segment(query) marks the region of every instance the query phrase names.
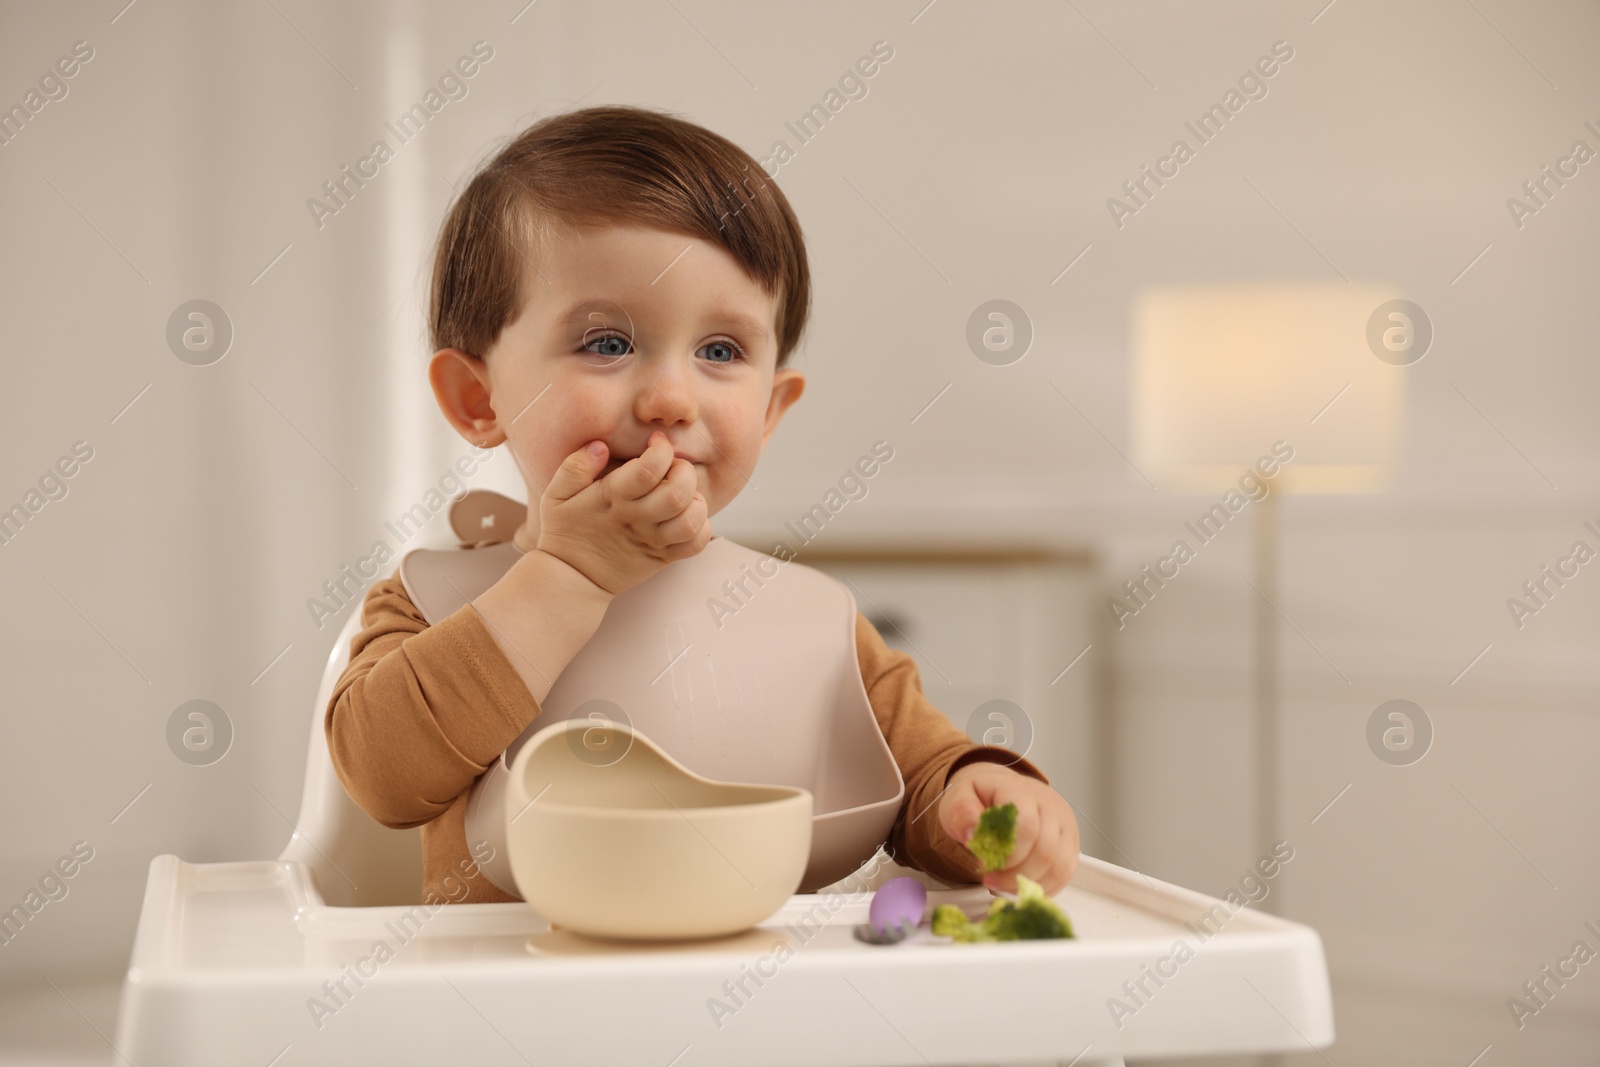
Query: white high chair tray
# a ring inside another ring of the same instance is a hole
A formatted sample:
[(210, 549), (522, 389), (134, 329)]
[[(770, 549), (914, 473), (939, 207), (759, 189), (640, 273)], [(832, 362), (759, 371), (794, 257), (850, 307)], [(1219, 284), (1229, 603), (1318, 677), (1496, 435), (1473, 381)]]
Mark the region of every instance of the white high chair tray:
[[(119, 1018), (117, 1049), (133, 1064), (191, 1065), (424, 1064), (814, 1065), (1117, 1063), (1120, 1056), (1200, 1055), (1326, 1047), (1333, 1039), (1331, 998), (1321, 940), (1311, 928), (1158, 881), (1085, 855), (1073, 883), (1056, 898), (1073, 922), (1076, 939), (956, 945), (925, 931), (891, 948), (864, 944), (851, 931), (866, 918), (871, 893), (797, 895), (753, 931), (714, 940), (660, 944), (601, 942), (550, 927), (525, 903), (340, 908), (325, 905), (304, 863), (283, 860), (192, 865), (164, 854), (153, 859)], [(930, 903), (952, 902), (977, 915), (993, 896), (982, 886), (930, 891)], [(1220, 905), (1224, 923), (1205, 941), (1190, 923)], [(883, 863), (872, 886), (905, 870)], [(1179, 962), (1179, 940), (1193, 953)]]

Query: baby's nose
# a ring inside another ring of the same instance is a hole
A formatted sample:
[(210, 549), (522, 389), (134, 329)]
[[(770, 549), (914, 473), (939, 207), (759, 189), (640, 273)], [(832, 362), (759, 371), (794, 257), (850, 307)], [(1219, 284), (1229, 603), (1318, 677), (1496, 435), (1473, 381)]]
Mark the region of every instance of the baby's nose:
[(694, 421), (697, 416), (697, 400), (693, 386), (687, 374), (680, 368), (673, 367), (653, 372), (645, 377), (635, 401), (636, 412), (642, 422), (655, 424), (659, 427)]

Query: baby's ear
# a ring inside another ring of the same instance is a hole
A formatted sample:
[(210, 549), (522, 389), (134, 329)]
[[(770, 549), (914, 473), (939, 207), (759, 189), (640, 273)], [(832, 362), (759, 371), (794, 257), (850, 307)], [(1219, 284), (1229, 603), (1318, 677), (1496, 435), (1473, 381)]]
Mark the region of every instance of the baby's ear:
[(494, 447), (507, 439), (492, 405), (491, 385), (485, 360), (459, 349), (447, 348), (436, 352), (430, 360), (428, 375), (437, 403), (447, 420), (464, 438), (482, 447)]
[(787, 409), (801, 397), (805, 387), (805, 379), (803, 374), (795, 368), (784, 368), (776, 371), (766, 416), (763, 438), (763, 448), (767, 444)]

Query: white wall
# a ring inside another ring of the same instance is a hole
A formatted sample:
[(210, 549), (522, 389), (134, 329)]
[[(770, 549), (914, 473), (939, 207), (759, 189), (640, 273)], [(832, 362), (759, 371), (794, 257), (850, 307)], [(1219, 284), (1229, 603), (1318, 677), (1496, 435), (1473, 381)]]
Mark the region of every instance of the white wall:
[[(1409, 372), (1404, 461), (1393, 489), (1373, 496), (1284, 500), (1282, 528), (1283, 779), (1281, 822), (1297, 849), (1273, 903), (1324, 932), (1339, 996), (1334, 1062), (1441, 1062), (1575, 1062), (1600, 1031), (1600, 980), (1586, 974), (1518, 1032), (1504, 1002), (1597, 919), (1595, 672), (1600, 580), (1586, 571), (1519, 632), (1503, 601), (1600, 518), (1593, 340), (1597, 202), (1591, 164), (1519, 231), (1504, 201), (1596, 124), (1595, 11), (1582, 3), (1486, 4), (959, 5), (534, 4), (397, 5), (111, 3), (90, 8), (8, 7), (0, 17), (0, 103), (9, 103), (78, 39), (96, 55), (0, 158), (0, 315), (6, 325), (0, 503), (8, 505), (79, 438), (96, 456), (0, 555), (7, 744), (0, 751), (0, 903), (9, 904), (78, 838), (93, 842), (97, 858), (0, 958), (0, 980), (31, 989), (47, 974), (122, 968), (150, 855), (216, 860), (276, 855), (296, 810), (311, 696), (335, 627), (316, 628), (304, 604), (462, 453), (426, 394), (421, 308), (429, 242), (457, 183), (500, 137), (575, 101), (664, 105), (727, 135), (759, 157), (880, 38), (896, 55), (778, 176), (805, 226), (817, 284), (804, 398), (772, 443), (754, 490), (716, 518), (718, 531), (755, 542), (807, 507), (877, 438), (892, 440), (898, 455), (838, 526), (838, 540), (1030, 537), (1096, 553), (1108, 591), (1163, 548), (1206, 498), (1153, 491), (1128, 465), (1128, 303), (1138, 288), (1163, 281), (1349, 277), (1404, 285), (1437, 325), (1435, 348)], [(1214, 892), (1229, 886), (1263, 849), (1250, 827), (1249, 529), (1232, 529), (1133, 623), (1098, 646), (1117, 746), (1108, 833), (1123, 854), (1154, 875)], [(319, 232), (303, 203), (479, 38), (496, 49), (472, 87)], [(1119, 231), (1104, 202), (1280, 38), (1297, 54), (1230, 126)], [(1438, 728), (1434, 751), (1412, 768), (1384, 766), (1364, 746), (1366, 715), (1393, 696), (1418, 701)], [(174, 707), (199, 696), (224, 706), (239, 733), (223, 762), (197, 769), (172, 758), (162, 732)], [(974, 359), (962, 337), (970, 310), (996, 296), (1021, 304), (1037, 330), (1032, 352), (1004, 369)], [(227, 358), (204, 369), (177, 361), (162, 336), (171, 310), (197, 296), (223, 305), (237, 333)], [(478, 483), (519, 490), (501, 456)]]

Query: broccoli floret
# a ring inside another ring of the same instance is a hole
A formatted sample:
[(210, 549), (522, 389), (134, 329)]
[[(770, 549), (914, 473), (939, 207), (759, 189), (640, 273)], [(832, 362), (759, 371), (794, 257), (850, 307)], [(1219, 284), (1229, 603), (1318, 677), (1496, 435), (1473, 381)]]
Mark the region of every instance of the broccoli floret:
[(966, 844), (967, 848), (979, 858), (987, 872), (1002, 869), (1015, 845), (1017, 808), (1015, 803), (1009, 802), (1003, 805), (987, 807), (981, 814), (977, 825)]
[(959, 908), (949, 903), (936, 906), (932, 919), (932, 931), (935, 935), (949, 937), (958, 942), (1025, 940), (1074, 937), (1070, 921), (1058, 905), (1044, 894), (1039, 884), (1018, 874), (1019, 893), (1016, 903), (1002, 898), (992, 901), (988, 914), (981, 923), (971, 923)]
[(1018, 899), (1016, 903), (1006, 900), (995, 901), (1002, 907), (992, 908), (986, 924), (995, 940), (1025, 940), (1074, 937), (1070, 921), (1058, 905), (1044, 894), (1039, 884), (1018, 874)]
[(983, 925), (970, 923), (962, 910), (953, 904), (940, 904), (935, 907), (930, 928), (935, 935), (949, 937), (955, 940), (969, 942), (987, 939)]
[[(1070, 938), (1074, 936), (1069, 919), (1056, 903), (1043, 893), (1042, 886), (1025, 876), (1018, 874), (1018, 900), (994, 899), (982, 923), (970, 922), (960, 908), (950, 904), (936, 905), (932, 919), (932, 933), (961, 942)], [(1017, 808), (1015, 802), (984, 809), (966, 846), (980, 861), (986, 871), (1002, 870), (1015, 846)]]

